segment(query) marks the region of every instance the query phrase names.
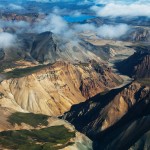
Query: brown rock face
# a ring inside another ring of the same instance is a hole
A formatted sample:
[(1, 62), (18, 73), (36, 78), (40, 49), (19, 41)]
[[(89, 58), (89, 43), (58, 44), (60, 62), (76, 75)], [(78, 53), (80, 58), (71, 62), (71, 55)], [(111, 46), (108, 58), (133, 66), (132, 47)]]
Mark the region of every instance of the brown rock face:
[(146, 55), (141, 62), (141, 63), (134, 67), (135, 75), (140, 78), (145, 77), (145, 78), (149, 78), (150, 76), (150, 64), (149, 66), (150, 62), (150, 55)]
[[(64, 115), (65, 120), (66, 119), (76, 126), (77, 129), (85, 133), (90, 137), (95, 139), (97, 135), (98, 135), (104, 132), (110, 128), (118, 122), (122, 118), (134, 107), (139, 103), (146, 101), (147, 99), (149, 104), (150, 87), (142, 86), (138, 83), (134, 82), (122, 88), (113, 90), (103, 95), (98, 95), (83, 103), (72, 107), (70, 111)], [(137, 107), (131, 116), (134, 114), (137, 118), (139, 112), (143, 111), (145, 107), (146, 106), (138, 105), (142, 107), (141, 108)], [(139, 111), (138, 113), (136, 112)]]
[[(17, 78), (13, 78), (6, 80), (2, 81), (0, 85), (0, 91), (1, 95), (0, 104), (4, 107), (10, 107), (16, 110), (21, 111), (27, 111), (35, 113), (39, 113), (56, 116), (62, 114), (70, 109), (72, 105), (77, 104), (84, 101), (90, 97), (92, 97), (101, 92), (118, 85), (121, 80), (119, 76), (114, 74), (106, 68), (104, 68), (105, 75), (99, 74), (101, 73), (96, 72), (91, 64), (82, 65), (84, 64), (77, 65), (73, 65), (68, 63), (62, 62), (58, 62), (53, 65), (44, 68), (39, 71), (23, 77)], [(105, 81), (109, 82), (106, 85)]]
[(150, 61), (150, 54), (148, 50), (145, 50), (145, 53), (143, 50), (143, 52), (141, 51), (136, 53), (127, 59), (123, 61), (122, 62), (117, 64), (119, 71), (130, 76), (137, 78), (149, 78), (150, 76), (150, 65), (149, 67)]

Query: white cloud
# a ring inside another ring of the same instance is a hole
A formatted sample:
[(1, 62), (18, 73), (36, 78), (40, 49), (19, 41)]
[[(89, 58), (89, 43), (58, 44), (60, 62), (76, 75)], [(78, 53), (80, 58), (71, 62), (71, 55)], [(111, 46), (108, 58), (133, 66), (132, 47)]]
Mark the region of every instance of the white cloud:
[(93, 32), (100, 37), (106, 39), (116, 39), (122, 36), (127, 33), (128, 30), (130, 30), (130, 27), (129, 26), (125, 24), (111, 25), (103, 25), (99, 27), (94, 26), (96, 25), (90, 24), (78, 24), (73, 26), (75, 33), (80, 32), (91, 31)]
[(123, 17), (128, 17), (145, 16), (150, 17), (150, 1), (148, 0), (149, 1), (141, 0), (132, 2), (134, 1), (126, 1), (128, 2), (122, 1), (113, 1), (111, 0), (110, 3), (106, 3), (106, 1), (101, 0), (97, 3), (103, 3), (107, 4), (103, 7), (100, 7), (96, 5), (91, 7), (92, 10), (95, 11), (98, 16), (107, 17), (109, 16), (114, 17), (122, 16)]
[(22, 6), (11, 3), (7, 6), (11, 9), (16, 10), (20, 10), (24, 9)]
[(44, 19), (39, 22), (35, 25), (35, 29), (38, 31), (42, 32), (46, 31), (50, 31), (56, 34), (60, 34), (60, 33), (64, 32), (64, 29), (65, 31), (68, 27), (67, 23), (63, 20), (63, 18), (59, 16), (54, 14), (51, 14), (49, 15)]
[(52, 9), (52, 13), (60, 16), (66, 15), (75, 16), (79, 16), (83, 14), (81, 12), (77, 10), (73, 10), (71, 11), (65, 8), (63, 9), (58, 8), (60, 7), (55, 7)]
[(115, 25), (104, 25), (98, 28), (97, 31), (97, 35), (103, 38), (110, 39), (115, 39), (120, 37), (124, 35), (125, 33), (126, 35), (126, 32), (130, 29), (128, 25), (124, 24), (121, 24), (117, 25), (113, 26)]
[(81, 5), (90, 4), (93, 2), (89, 0), (84, 0), (79, 2), (78, 1), (77, 5)]
[(60, 8), (56, 6), (56, 8), (55, 6), (52, 10), (52, 14), (53, 13), (57, 15), (62, 15), (68, 13), (68, 10), (64, 8), (65, 9), (60, 9)]
[(0, 20), (0, 28), (5, 29), (3, 28), (7, 28), (5, 27), (12, 29), (10, 28), (16, 29), (16, 32), (19, 33), (24, 32), (30, 29), (31, 27), (30, 23), (23, 21), (8, 21)]
[(73, 0), (28, 0), (26, 1), (31, 1), (43, 3), (49, 3), (62, 2), (66, 2), (75, 1)]
[(72, 29), (71, 29), (66, 21), (61, 16), (51, 13), (43, 19), (40, 19), (31, 24), (25, 21), (8, 21), (0, 20), (0, 28), (3, 29), (7, 29), (7, 28), (11, 31), (12, 28), (12, 31), (16, 31), (16, 33), (21, 33), (28, 32), (35, 33), (33, 32), (40, 33), (48, 31), (54, 32), (53, 33), (58, 35), (62, 35), (67, 38), (72, 37), (73, 33), (74, 34)]
[(81, 12), (76, 10), (77, 11), (74, 11), (70, 14), (73, 16), (77, 16), (75, 17), (80, 16), (83, 14)]
[(28, 0), (26, 1), (31, 1), (44, 3), (48, 3), (50, 1), (48, 0)]
[(106, 4), (113, 3), (116, 4), (114, 3), (119, 4), (130, 4), (135, 2), (138, 0), (95, 0), (95, 4)]
[(97, 29), (96, 26), (92, 25), (94, 24), (89, 24), (88, 23), (84, 24), (77, 24), (73, 26), (74, 30), (77, 32), (91, 31), (96, 32)]
[(60, 35), (64, 38), (75, 38), (73, 37), (74, 35), (74, 31), (69, 27), (67, 22), (60, 16), (55, 14), (49, 14), (45, 19), (41, 20), (38, 22), (37, 22), (34, 24), (32, 29), (31, 30), (31, 31), (40, 33), (43, 32), (50, 31), (54, 33), (55, 34)]
[(9, 33), (3, 32), (1, 33), (0, 34), (0, 48), (8, 48), (15, 45), (16, 43), (16, 39), (17, 39), (16, 35), (11, 34)]

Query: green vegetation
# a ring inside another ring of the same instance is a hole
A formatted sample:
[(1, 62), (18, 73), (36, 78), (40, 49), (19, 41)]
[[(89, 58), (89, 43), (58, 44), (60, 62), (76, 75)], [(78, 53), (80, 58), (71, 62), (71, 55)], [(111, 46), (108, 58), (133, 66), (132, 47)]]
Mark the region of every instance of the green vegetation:
[(0, 135), (0, 145), (4, 146), (2, 147), (4, 148), (22, 150), (56, 150), (61, 149), (69, 145), (71, 145), (74, 143), (69, 142), (70, 139), (75, 137), (75, 132), (71, 132), (66, 128), (63, 126), (55, 126), (51, 127), (38, 130), (27, 130), (9, 131), (1, 132)]
[(48, 120), (48, 116), (40, 114), (27, 113), (23, 113), (17, 112), (15, 113), (14, 113), (9, 117), (8, 121), (12, 124), (16, 124), (21, 125), (21, 123), (25, 123), (33, 127), (36, 127), (40, 125), (46, 126), (48, 125), (48, 121), (46, 120)]
[(43, 67), (42, 64), (41, 66), (29, 67), (27, 68), (15, 69), (12, 71), (6, 73), (5, 75), (9, 78), (16, 78), (21, 77), (32, 74), (33, 73), (36, 71), (37, 71)]
[[(22, 77), (28, 75), (29, 75), (42, 69), (49, 66), (54, 65), (51, 63), (45, 65), (43, 64), (37, 66), (24, 68), (19, 68), (17, 67), (22, 67), (21, 65), (17, 64), (16, 65), (16, 61), (22, 60), (20, 59), (16, 59), (18, 60), (5, 61), (1, 61), (0, 72), (1, 73), (7, 76), (7, 78), (15, 78)], [(4, 72), (5, 69), (10, 69), (13, 68), (17, 68), (13, 70), (8, 72)]]
[(6, 78), (17, 78), (32, 74), (33, 73), (34, 73), (42, 69), (43, 68), (50, 66), (52, 64), (47, 64), (49, 65), (41, 65), (33, 67), (21, 68), (17, 69), (19, 68), (13, 70), (13, 71), (8, 72), (4, 74), (8, 77)]
[(15, 61), (1, 61), (0, 64), (1, 64), (0, 67), (0, 73), (2, 73), (5, 69), (12, 68), (16, 67), (17, 65), (13, 62)]
[(78, 62), (80, 63), (75, 63), (74, 65), (82, 67), (89, 67), (89, 64), (91, 63)]

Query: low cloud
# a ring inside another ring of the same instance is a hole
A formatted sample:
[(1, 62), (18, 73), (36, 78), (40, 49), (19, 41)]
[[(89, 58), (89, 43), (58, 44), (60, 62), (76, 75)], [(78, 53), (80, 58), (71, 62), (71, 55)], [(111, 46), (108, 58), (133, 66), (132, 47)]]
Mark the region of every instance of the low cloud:
[(61, 2), (65, 2), (76, 1), (74, 0), (28, 0), (26, 1), (31, 1), (43, 3), (50, 3)]
[(1, 34), (0, 32), (0, 48), (5, 48), (3, 49), (8, 48), (15, 45), (17, 37), (17, 36), (6, 32), (2, 32)]
[(34, 30), (38, 32), (52, 31), (52, 32), (56, 34), (60, 34), (65, 31), (68, 27), (67, 23), (63, 20), (63, 18), (59, 16), (54, 14), (51, 14), (49, 15), (45, 18), (44, 19), (39, 21), (40, 22), (35, 23), (34, 27), (35, 26)]
[(73, 32), (70, 28), (67, 22), (60, 16), (52, 13), (45, 17), (46, 18), (36, 20), (34, 23), (30, 23), (25, 21), (14, 21), (0, 20), (0, 29), (2, 29), (4, 31), (14, 32), (18, 34), (19, 33), (25, 33), (23, 32), (30, 33), (40, 33), (44, 32), (49, 31), (53, 32), (54, 34), (61, 35), (68, 37), (72, 35), (73, 33), (71, 32)]
[(95, 12), (98, 16), (107, 17), (117, 17), (119, 16), (124, 17), (128, 17), (145, 16), (150, 17), (150, 3), (144, 4), (146, 3), (142, 4), (139, 2), (135, 2), (137, 3), (127, 4), (111, 3), (107, 4), (103, 7), (96, 6), (96, 5), (91, 7), (91, 10), (95, 11)]
[(0, 20), (0, 28), (3, 29), (7, 29), (5, 28), (12, 30), (10, 29), (16, 30), (17, 33), (20, 33), (25, 32), (31, 28), (31, 27), (30, 23), (29, 23), (25, 21), (10, 21)]
[(77, 5), (82, 5), (94, 3), (92, 1), (88, 0), (84, 0), (79, 2), (78, 1)]
[(55, 14), (56, 15), (63, 16), (64, 15), (69, 16), (67, 15), (72, 16), (79, 16), (83, 14), (81, 12), (77, 10), (73, 10), (71, 11), (65, 8), (63, 9), (58, 8), (60, 7), (55, 7), (53, 8), (51, 13)]
[(36, 2), (47, 3), (51, 1), (48, 0), (28, 0), (26, 1), (31, 1)]
[(95, 25), (86, 23), (87, 24), (77, 24), (73, 26), (73, 27), (76, 32), (80, 32), (91, 31), (96, 32), (97, 28)]
[(98, 28), (97, 33), (97, 35), (103, 38), (110, 39), (116, 39), (126, 34), (129, 29), (130, 29), (128, 25), (124, 24), (121, 24), (117, 25), (113, 26), (115, 25), (104, 25)]
[(94, 26), (96, 25), (90, 24), (77, 24), (79, 25), (75, 25), (74, 28), (75, 31), (78, 32), (92, 31), (93, 32), (98, 36), (105, 39), (116, 39), (122, 36), (127, 33), (128, 30), (130, 30), (130, 27), (129, 26), (125, 24), (111, 25), (103, 25), (99, 27)]
[(50, 31), (57, 35), (62, 36), (64, 38), (74, 38), (74, 31), (70, 28), (68, 24), (61, 16), (54, 14), (50, 14), (45, 18), (43, 19), (38, 22), (35, 23), (32, 27), (31, 32), (35, 32), (39, 33), (43, 32)]
[[(63, 39), (76, 40), (74, 41), (78, 40), (78, 37), (79, 33), (89, 31), (93, 32), (99, 36), (99, 37), (104, 38), (114, 39), (118, 38), (126, 33), (130, 28), (129, 26), (124, 24), (114, 25), (106, 25), (100, 26), (98, 27), (93, 24), (89, 23), (81, 24), (71, 24), (71, 25), (66, 22), (63, 17), (60, 16), (59, 13), (60, 10), (57, 7), (57, 10), (58, 14), (56, 14), (52, 13), (48, 15), (41, 19), (37, 19), (34, 23), (30, 23), (23, 21), (8, 21), (0, 20), (0, 28), (4, 29), (3, 31), (12, 32), (16, 31), (16, 34), (21, 33), (40, 33), (48, 31), (50, 31), (59, 36), (65, 38)], [(77, 14), (75, 12), (74, 15), (78, 15), (78, 11)]]
[(8, 5), (9, 8), (13, 10), (21, 10), (25, 8), (21, 6), (16, 4), (11, 3), (11, 4)]
[(66, 8), (62, 9), (61, 9), (58, 7), (53, 7), (52, 12), (54, 14), (59, 15), (63, 15), (68, 13), (68, 10)]
[(95, 4), (108, 4), (112, 3), (117, 4), (130, 4), (135, 2), (139, 0), (94, 0)]

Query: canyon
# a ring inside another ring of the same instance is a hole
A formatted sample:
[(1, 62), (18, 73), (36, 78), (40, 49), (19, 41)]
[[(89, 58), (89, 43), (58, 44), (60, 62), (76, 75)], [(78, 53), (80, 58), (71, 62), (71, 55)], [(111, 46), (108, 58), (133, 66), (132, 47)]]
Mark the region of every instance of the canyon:
[[(129, 11), (134, 6), (143, 7), (148, 8), (149, 4), (145, 5), (145, 1), (140, 5), (142, 1), (125, 3), (121, 2), (107, 2), (88, 0), (83, 2), (77, 1), (33, 1), (23, 0), (19, 1), (13, 0), (11, 3), (7, 0), (0, 2), (0, 105), (0, 149), (3, 150), (104, 150), (149, 150), (150, 146), (150, 50), (149, 45), (150, 37), (149, 16), (137, 15), (133, 17), (132, 14), (125, 16), (102, 16), (96, 12), (97, 8), (103, 11), (113, 6), (121, 7), (129, 5)], [(83, 17), (85, 19), (79, 20)]]

